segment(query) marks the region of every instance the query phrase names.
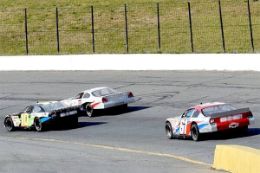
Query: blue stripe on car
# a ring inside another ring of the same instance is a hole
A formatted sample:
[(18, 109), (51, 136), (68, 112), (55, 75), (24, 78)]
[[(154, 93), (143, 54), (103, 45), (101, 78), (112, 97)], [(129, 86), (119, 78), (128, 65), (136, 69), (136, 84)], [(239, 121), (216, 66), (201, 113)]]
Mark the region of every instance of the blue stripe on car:
[(51, 119), (51, 117), (43, 117), (41, 118), (40, 118), (39, 122), (40, 120), (40, 124), (41, 123), (45, 122)]
[(199, 125), (198, 126), (199, 129), (203, 128), (209, 124), (201, 124)]

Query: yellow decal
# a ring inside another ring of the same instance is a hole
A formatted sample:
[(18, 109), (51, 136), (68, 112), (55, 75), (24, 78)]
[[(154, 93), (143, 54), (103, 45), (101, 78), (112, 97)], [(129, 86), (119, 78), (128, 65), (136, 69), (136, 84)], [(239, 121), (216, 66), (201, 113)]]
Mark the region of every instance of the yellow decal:
[(28, 127), (29, 123), (28, 125), (29, 120), (29, 116), (31, 116), (27, 113), (23, 113), (22, 115), (21, 113), (21, 126), (24, 127)]

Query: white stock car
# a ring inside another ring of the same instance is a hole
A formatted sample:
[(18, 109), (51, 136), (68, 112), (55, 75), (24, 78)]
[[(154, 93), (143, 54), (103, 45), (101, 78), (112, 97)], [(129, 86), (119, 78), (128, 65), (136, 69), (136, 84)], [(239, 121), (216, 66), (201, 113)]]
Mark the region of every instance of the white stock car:
[(229, 104), (218, 102), (208, 103), (197, 105), (186, 110), (182, 115), (172, 118), (168, 118), (165, 123), (166, 136), (170, 139), (181, 136), (184, 137), (190, 137), (196, 141), (200, 140), (202, 134), (215, 132), (226, 131), (232, 129), (236, 129), (238, 133), (246, 133), (248, 129), (248, 125), (252, 124), (254, 122), (254, 118), (249, 108), (238, 109), (234, 107)]
[(120, 92), (108, 87), (96, 87), (98, 88), (94, 88), (87, 90), (83, 91), (79, 93), (74, 97), (68, 99), (62, 100), (62, 102), (69, 106), (80, 106), (81, 111), (84, 112), (87, 116), (91, 117), (94, 115), (94, 111), (97, 110), (105, 109), (115, 107), (120, 107), (124, 109), (128, 109), (128, 104), (136, 101), (136, 99), (133, 94), (132, 92)]

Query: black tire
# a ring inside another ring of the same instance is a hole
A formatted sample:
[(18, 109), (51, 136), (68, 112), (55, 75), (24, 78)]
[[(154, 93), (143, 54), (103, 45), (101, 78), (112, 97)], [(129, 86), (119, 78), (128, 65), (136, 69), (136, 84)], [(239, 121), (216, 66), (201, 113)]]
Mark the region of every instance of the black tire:
[(6, 117), (4, 120), (4, 125), (9, 132), (16, 130), (15, 129), (13, 122), (11, 118), (12, 117)]
[(173, 139), (174, 137), (171, 124), (168, 122), (166, 122), (165, 127), (166, 137), (167, 135), (168, 139)]
[(85, 111), (87, 116), (89, 117), (93, 117), (94, 115), (94, 109), (89, 105), (91, 104), (87, 104), (86, 106), (86, 110)]
[(239, 127), (238, 132), (242, 135), (247, 135), (248, 133), (248, 126), (245, 126), (240, 128)]
[(199, 130), (197, 124), (192, 124), (191, 129), (191, 134), (192, 140), (197, 141), (201, 140), (201, 133), (200, 135)]
[(39, 132), (46, 130), (45, 129), (44, 125), (42, 125), (44, 124), (40, 122), (38, 118), (37, 117), (34, 121), (34, 126), (36, 131)]

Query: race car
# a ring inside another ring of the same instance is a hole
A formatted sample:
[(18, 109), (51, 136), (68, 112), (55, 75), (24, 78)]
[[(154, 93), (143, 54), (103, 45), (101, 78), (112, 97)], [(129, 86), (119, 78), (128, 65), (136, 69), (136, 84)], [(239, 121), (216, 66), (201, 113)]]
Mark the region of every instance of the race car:
[(116, 107), (120, 107), (126, 110), (128, 108), (128, 104), (136, 101), (137, 100), (134, 96), (132, 92), (120, 92), (108, 87), (99, 87), (87, 90), (86, 90), (79, 93), (74, 97), (68, 99), (62, 100), (62, 102), (69, 106), (79, 106), (81, 107), (81, 111), (88, 116), (91, 117), (95, 114), (95, 110), (98, 110), (111, 108)]
[(47, 102), (37, 103), (26, 107), (22, 112), (9, 115), (6, 116), (4, 120), (4, 125), (8, 131), (13, 131), (20, 128), (25, 129), (36, 129), (36, 131), (42, 131), (47, 129), (51, 125), (55, 125), (55, 123), (63, 123), (68, 126), (73, 127), (77, 126), (78, 122), (78, 114), (79, 110), (78, 107), (69, 107), (65, 105), (61, 102), (55, 101), (50, 101), (52, 102)]
[(165, 123), (165, 129), (167, 137), (170, 139), (176, 138), (181, 136), (184, 137), (191, 137), (195, 141), (199, 141), (203, 134), (217, 132), (223, 132), (227, 131), (231, 129), (236, 129), (236, 132), (246, 133), (248, 129), (248, 126), (254, 122), (254, 118), (249, 108), (238, 109), (229, 104), (218, 102), (209, 103), (201, 104), (197, 105), (186, 110), (182, 115), (172, 118), (168, 118)]

